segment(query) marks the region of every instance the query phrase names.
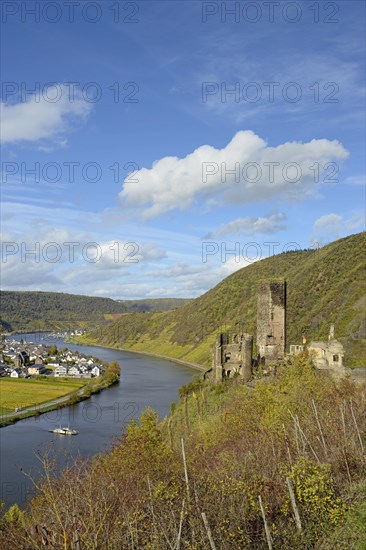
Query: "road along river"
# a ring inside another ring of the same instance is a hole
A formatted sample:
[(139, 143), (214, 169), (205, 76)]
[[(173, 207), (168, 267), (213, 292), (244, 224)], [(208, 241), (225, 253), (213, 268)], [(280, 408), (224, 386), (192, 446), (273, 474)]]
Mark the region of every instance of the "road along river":
[[(67, 344), (61, 339), (53, 339), (41, 334), (28, 334), (24, 335), (13, 335), (12, 338), (22, 338), (28, 342), (39, 342), (48, 345), (55, 343), (60, 348), (64, 347), (108, 361), (118, 361), (121, 368), (121, 378), (119, 384), (114, 385), (78, 404), (19, 421), (12, 425), (0, 429), (0, 464), (1, 488), (0, 499), (5, 501), (7, 507), (14, 503), (24, 507), (25, 502), (35, 494), (32, 483), (23, 472), (31, 472), (36, 477), (40, 476), (41, 465), (36, 453), (41, 453), (51, 447), (56, 456), (59, 466), (63, 466), (75, 456), (90, 456), (108, 449), (114, 439), (122, 433), (131, 419), (137, 419), (147, 406), (153, 407), (161, 418), (168, 414), (171, 403), (178, 398), (178, 388), (191, 380), (196, 371), (184, 365), (167, 360), (134, 353), (92, 346), (78, 346)], [(60, 425), (73, 427), (79, 431), (78, 436), (59, 436), (48, 431)]]

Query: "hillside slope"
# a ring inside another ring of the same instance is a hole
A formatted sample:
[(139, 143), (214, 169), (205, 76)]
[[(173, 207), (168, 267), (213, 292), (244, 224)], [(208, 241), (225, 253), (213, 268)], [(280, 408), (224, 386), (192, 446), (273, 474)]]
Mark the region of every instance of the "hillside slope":
[(269, 530), (274, 550), (364, 550), (366, 546), (366, 457), (363, 444), (366, 433), (366, 404), (363, 387), (349, 383), (337, 384), (329, 375), (319, 375), (303, 355), (278, 366), (276, 376), (258, 380), (251, 390), (236, 379), (227, 379), (220, 385), (201, 378), (180, 388), (180, 401), (171, 405), (171, 414), (160, 423), (156, 412), (148, 408), (140, 417), (139, 422), (131, 422), (114, 441), (109, 451), (100, 452), (90, 460), (70, 457), (66, 467), (61, 473), (52, 449), (40, 455), (43, 479), (35, 481), (36, 495), (24, 510), (13, 504), (0, 518), (0, 547), (9, 550), (98, 548), (112, 550), (130, 549), (161, 550), (178, 549), (267, 550), (266, 534)]
[(116, 300), (123, 304), (127, 307), (130, 312), (137, 312), (166, 311), (180, 307), (191, 301), (191, 299), (179, 298), (165, 298), (149, 299), (145, 299), (133, 300)]
[(188, 300), (175, 299), (133, 300), (122, 300), (118, 301), (108, 298), (87, 296), (53, 292), (15, 291), (0, 291), (1, 313), (0, 324), (6, 331), (18, 330), (64, 329), (89, 326), (111, 320), (131, 311), (165, 311), (170, 308), (185, 304)]
[(235, 328), (256, 335), (256, 307), (258, 282), (263, 279), (284, 277), (287, 281), (287, 343), (301, 343), (301, 336), (305, 333), (308, 339), (322, 339), (327, 337), (330, 323), (334, 323), (336, 335), (346, 346), (345, 365), (350, 366), (366, 366), (365, 352), (366, 348), (365, 268), (366, 232), (337, 240), (321, 249), (283, 253), (252, 264), (232, 274), (207, 293), (176, 310), (162, 313), (137, 313), (124, 316), (109, 326), (87, 336), (86, 341), (107, 345), (165, 355), (203, 364), (209, 365), (211, 360), (211, 349), (218, 331)]

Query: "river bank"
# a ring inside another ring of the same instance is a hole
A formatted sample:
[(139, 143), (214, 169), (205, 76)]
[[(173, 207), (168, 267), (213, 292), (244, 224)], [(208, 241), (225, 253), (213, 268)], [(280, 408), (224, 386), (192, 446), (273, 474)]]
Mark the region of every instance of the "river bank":
[[(8, 426), (20, 420), (46, 413), (65, 407), (71, 406), (89, 398), (94, 394), (99, 392), (117, 382), (120, 378), (113, 379), (105, 385), (104, 382), (106, 373), (101, 376), (98, 384), (87, 384), (81, 389), (51, 401), (28, 407), (18, 412), (10, 413), (0, 416), (0, 428)], [(91, 345), (100, 348), (114, 350), (142, 355), (175, 362), (193, 369), (204, 373), (210, 370), (205, 366), (200, 364), (169, 356), (157, 354), (113, 346), (105, 346), (95, 343), (85, 342), (74, 336), (64, 339), (64, 343), (82, 347)], [(44, 331), (40, 330), (35, 333), (49, 333), (49, 331)], [(13, 332), (12, 335), (20, 333)], [(28, 334), (34, 334), (29, 331)]]
[(65, 343), (70, 343), (81, 346), (92, 346), (99, 347), (105, 349), (111, 349), (125, 352), (132, 353), (149, 356), (171, 361), (175, 363), (178, 363), (196, 370), (203, 372), (207, 372), (209, 369), (209, 367), (194, 362), (190, 362), (179, 358), (158, 354), (125, 348), (114, 346), (104, 346), (98, 343), (94, 342), (87, 342), (81, 341), (76, 338), (65, 340)]
[(46, 334), (52, 332), (53, 329), (25, 329), (20, 331), (18, 330), (14, 330), (10, 332), (3, 332), (1, 333), (5, 338), (10, 336), (17, 335), (21, 335), (19, 336), (30, 334)]
[[(70, 349), (95, 356), (106, 362), (117, 361), (121, 368), (121, 380), (111, 386), (87, 399), (75, 404), (66, 406), (9, 424), (7, 428), (0, 431), (0, 446), (1, 450), (0, 473), (3, 482), (0, 488), (0, 499), (6, 503), (6, 508), (15, 503), (23, 507), (34, 494), (33, 483), (23, 472), (32, 472), (36, 480), (42, 475), (39, 453), (51, 451), (57, 465), (61, 469), (67, 466), (76, 457), (91, 457), (101, 452), (108, 451), (117, 439), (124, 433), (131, 421), (137, 421), (148, 406), (157, 411), (161, 420), (169, 414), (171, 405), (179, 399), (178, 389), (192, 380), (195, 370), (191, 367), (168, 360), (104, 347), (68, 345), (61, 339), (55, 343), (61, 347), (65, 344)], [(60, 426), (70, 426), (80, 432), (76, 437), (57, 436), (49, 431)]]
[(26, 407), (20, 411), (12, 413), (8, 413), (0, 416), (0, 428), (8, 426), (20, 420), (53, 411), (57, 409), (74, 405), (89, 398), (93, 395), (100, 392), (116, 383), (120, 381), (120, 369), (110, 363), (103, 374), (97, 378), (92, 379), (79, 389), (53, 400)]

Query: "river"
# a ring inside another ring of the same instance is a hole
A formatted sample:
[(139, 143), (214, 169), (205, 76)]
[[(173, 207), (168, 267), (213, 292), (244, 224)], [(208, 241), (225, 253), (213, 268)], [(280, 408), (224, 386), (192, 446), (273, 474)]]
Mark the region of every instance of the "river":
[[(120, 382), (78, 404), (26, 419), (0, 429), (0, 452), (1, 500), (5, 501), (6, 507), (16, 503), (20, 506), (24, 506), (27, 500), (34, 495), (33, 484), (24, 472), (31, 473), (36, 478), (40, 477), (41, 465), (38, 455), (51, 447), (59, 467), (65, 466), (75, 455), (91, 456), (99, 452), (107, 450), (116, 438), (122, 434), (130, 420), (137, 419), (148, 405), (156, 410), (161, 418), (168, 414), (171, 403), (177, 400), (179, 387), (191, 380), (196, 371), (181, 364), (145, 355), (93, 346), (77, 346), (65, 343), (62, 339), (50, 338), (46, 335), (37, 333), (20, 336), (27, 342), (39, 342), (48, 345), (55, 343), (60, 348), (65, 347), (95, 356), (108, 362), (114, 360), (119, 362), (121, 369), (121, 377)], [(78, 436), (58, 436), (48, 431), (60, 425), (69, 425), (79, 431)], [(12, 335), (13, 340), (21, 335)]]

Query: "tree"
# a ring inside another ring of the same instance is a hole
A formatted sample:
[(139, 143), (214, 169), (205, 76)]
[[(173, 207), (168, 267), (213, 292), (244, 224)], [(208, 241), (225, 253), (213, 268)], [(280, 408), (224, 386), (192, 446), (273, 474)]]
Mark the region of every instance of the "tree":
[(21, 524), (23, 519), (23, 513), (19, 508), (17, 504), (13, 504), (4, 515), (4, 518), (8, 524)]
[(52, 344), (49, 348), (48, 353), (49, 357), (51, 355), (57, 355), (58, 351), (57, 346), (54, 344)]
[(105, 372), (105, 379), (109, 382), (116, 382), (120, 377), (120, 367), (118, 361), (113, 361), (108, 364), (108, 365)]

